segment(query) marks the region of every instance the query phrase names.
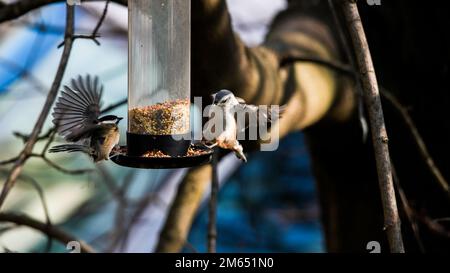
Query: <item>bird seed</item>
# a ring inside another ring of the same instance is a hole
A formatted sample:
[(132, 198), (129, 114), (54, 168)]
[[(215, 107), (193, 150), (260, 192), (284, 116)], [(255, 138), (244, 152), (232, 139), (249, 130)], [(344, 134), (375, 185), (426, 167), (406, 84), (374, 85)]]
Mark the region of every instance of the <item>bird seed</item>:
[(162, 135), (168, 135), (185, 134), (190, 131), (190, 99), (177, 99), (179, 100), (174, 100), (143, 107), (137, 107), (129, 110), (130, 132), (137, 134)]

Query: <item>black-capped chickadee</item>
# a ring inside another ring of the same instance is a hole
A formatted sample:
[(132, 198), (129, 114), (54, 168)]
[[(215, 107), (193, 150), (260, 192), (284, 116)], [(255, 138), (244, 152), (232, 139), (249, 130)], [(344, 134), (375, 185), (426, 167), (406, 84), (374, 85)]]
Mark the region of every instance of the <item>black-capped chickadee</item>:
[[(250, 126), (256, 126), (256, 124), (248, 124), (240, 129), (236, 118), (240, 114), (244, 114), (254, 115), (248, 119), (257, 121), (261, 117), (265, 120), (259, 120), (259, 122), (272, 122), (271, 116), (271, 112), (259, 114), (259, 108), (254, 105), (246, 104), (242, 98), (236, 97), (230, 90), (222, 90), (212, 95), (213, 105), (220, 107), (222, 109), (224, 117), (223, 131), (219, 133), (217, 137), (211, 141), (206, 141), (213, 144), (207, 146), (209, 149), (217, 146), (223, 149), (226, 149), (234, 151), (237, 157), (247, 163), (247, 159), (244, 153), (242, 145), (239, 142), (237, 138), (239, 132), (243, 132)], [(278, 116), (282, 112), (277, 112)]]
[(55, 106), (52, 114), (54, 123), (58, 132), (66, 141), (74, 143), (72, 144), (59, 145), (52, 147), (49, 151), (50, 153), (65, 152), (83, 152), (91, 156), (95, 163), (104, 160), (108, 160), (111, 152), (118, 144), (120, 136), (119, 131), (118, 124), (122, 118), (112, 115), (100, 117), (101, 99), (103, 91), (103, 87), (99, 82), (98, 77), (91, 78), (89, 74), (85, 78), (80, 76), (76, 79), (71, 79), (71, 86), (64, 86), (64, 89)]

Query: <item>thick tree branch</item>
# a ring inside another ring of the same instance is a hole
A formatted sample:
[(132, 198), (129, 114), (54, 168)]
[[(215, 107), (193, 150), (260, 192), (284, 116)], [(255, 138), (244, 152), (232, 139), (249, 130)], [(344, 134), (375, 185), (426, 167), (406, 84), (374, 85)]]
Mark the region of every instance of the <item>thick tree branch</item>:
[(67, 6), (66, 20), (65, 43), (56, 75), (42, 110), (34, 127), (30, 137), (11, 170), (3, 187), (0, 196), (0, 208), (1, 208), (9, 192), (14, 185), (21, 172), (24, 165), (32, 152), (42, 130), (45, 121), (50, 111), (58, 92), (69, 58), (72, 47), (72, 41), (71, 37), (74, 31), (74, 6)]
[(40, 231), (45, 234), (57, 240), (66, 245), (70, 242), (75, 241), (80, 243), (81, 251), (85, 253), (94, 253), (95, 251), (91, 246), (60, 229), (54, 226), (49, 225), (36, 220), (25, 215), (20, 215), (12, 213), (0, 213), (0, 222), (5, 222), (14, 223), (18, 225), (26, 226)]
[(185, 245), (186, 239), (195, 214), (199, 206), (205, 190), (209, 186), (211, 175), (211, 165), (206, 165), (191, 169), (180, 184), (176, 197), (167, 216), (165, 224), (161, 232), (158, 244), (156, 248), (156, 252), (172, 253), (177, 252)]
[(388, 143), (388, 138), (386, 130), (378, 85), (374, 68), (368, 45), (359, 13), (356, 2), (348, 0), (341, 0), (342, 7), (347, 24), (356, 52), (356, 56), (361, 76), (364, 92), (364, 99), (368, 111), (376, 160), (380, 191), (381, 195), (385, 221), (385, 228), (387, 232), (391, 252), (396, 253), (403, 253), (404, 249), (400, 225), (400, 220), (398, 212), (393, 180), (391, 163), (390, 159)]

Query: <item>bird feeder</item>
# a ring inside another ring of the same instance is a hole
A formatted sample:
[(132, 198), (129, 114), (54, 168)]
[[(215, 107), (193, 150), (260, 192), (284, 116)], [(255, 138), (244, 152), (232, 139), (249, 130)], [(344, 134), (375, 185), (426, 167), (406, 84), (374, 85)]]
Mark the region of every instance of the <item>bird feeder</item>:
[(151, 168), (182, 167), (189, 165), (198, 165), (204, 161), (209, 160), (211, 155), (210, 151), (193, 150), (190, 139), (191, 130), (190, 121), (190, 34), (191, 30), (190, 13), (191, 2), (187, 0), (134, 0), (128, 2), (129, 10), (129, 35), (128, 100), (128, 118), (127, 145), (122, 155), (112, 159), (117, 163), (131, 167)]

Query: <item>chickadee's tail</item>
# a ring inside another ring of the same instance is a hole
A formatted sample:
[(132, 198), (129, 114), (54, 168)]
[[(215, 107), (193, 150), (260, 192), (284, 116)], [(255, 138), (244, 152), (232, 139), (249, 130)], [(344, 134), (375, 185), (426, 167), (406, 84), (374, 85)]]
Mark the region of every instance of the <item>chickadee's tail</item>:
[(50, 149), (49, 148), (49, 153), (53, 153), (66, 152), (70, 153), (75, 152), (82, 152), (90, 155), (92, 154), (92, 150), (89, 146), (74, 144), (67, 144), (63, 145), (59, 145), (55, 146)]

